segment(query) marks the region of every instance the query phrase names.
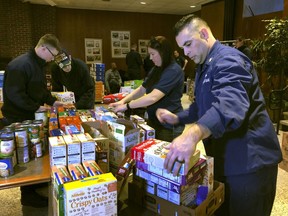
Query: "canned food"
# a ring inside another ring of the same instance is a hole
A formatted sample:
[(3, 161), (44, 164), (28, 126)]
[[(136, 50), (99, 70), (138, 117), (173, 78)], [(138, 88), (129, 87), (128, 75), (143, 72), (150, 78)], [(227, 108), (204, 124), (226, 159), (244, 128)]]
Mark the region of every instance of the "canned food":
[(0, 135), (0, 157), (9, 157), (13, 155), (13, 152), (15, 148), (14, 137), (14, 133), (12, 132), (2, 132)]
[(43, 120), (43, 125), (46, 126), (48, 122), (48, 115), (47, 111), (38, 111), (36, 112), (35, 113), (35, 120)]
[(24, 124), (32, 124), (32, 120), (25, 120), (21, 123)]
[(29, 146), (24, 146), (26, 147), (17, 147), (17, 160), (18, 164), (23, 164), (29, 162), (30, 159), (29, 154)]
[(31, 150), (30, 152), (31, 158), (37, 158), (42, 157), (43, 153), (42, 152), (42, 143), (40, 142), (36, 143), (31, 144)]
[(34, 144), (35, 143), (41, 142), (40, 141), (40, 128), (39, 126), (35, 124), (30, 124), (32, 125), (28, 126), (28, 134), (30, 142)]
[(14, 133), (15, 137), (16, 145), (18, 147), (24, 147), (28, 146), (29, 142), (28, 133), (26, 128), (22, 127), (18, 128), (16, 128)]
[(8, 177), (14, 174), (13, 162), (12, 157), (8, 157), (6, 158), (0, 158), (0, 177)]

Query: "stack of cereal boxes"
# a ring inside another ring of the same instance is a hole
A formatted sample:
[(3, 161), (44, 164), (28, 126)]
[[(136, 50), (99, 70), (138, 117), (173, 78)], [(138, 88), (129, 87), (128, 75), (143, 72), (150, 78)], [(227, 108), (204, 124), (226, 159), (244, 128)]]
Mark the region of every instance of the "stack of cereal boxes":
[(52, 172), (53, 186), (53, 200), (54, 210), (53, 215), (57, 215), (61, 216), (68, 215), (77, 215), (81, 214), (90, 215), (117, 215), (117, 182), (115, 177), (110, 173), (104, 173), (100, 167), (96, 162), (95, 140), (87, 133), (82, 133), (78, 134), (71, 134), (60, 136), (55, 136), (49, 137), (50, 163)]
[(194, 204), (199, 187), (205, 187), (208, 193), (213, 190), (213, 165), (214, 161), (213, 158), (201, 155), (198, 149), (191, 158), (188, 170), (188, 174), (184, 175), (185, 164), (183, 163), (180, 168), (178, 176), (173, 176), (173, 169), (172, 173), (168, 173), (164, 167), (164, 161), (169, 150), (165, 147), (171, 143), (155, 139), (149, 139), (143, 142), (142, 142), (131, 149), (131, 158), (136, 160), (135, 172), (133, 181), (143, 181), (145, 192), (151, 194), (178, 205), (190, 206)]

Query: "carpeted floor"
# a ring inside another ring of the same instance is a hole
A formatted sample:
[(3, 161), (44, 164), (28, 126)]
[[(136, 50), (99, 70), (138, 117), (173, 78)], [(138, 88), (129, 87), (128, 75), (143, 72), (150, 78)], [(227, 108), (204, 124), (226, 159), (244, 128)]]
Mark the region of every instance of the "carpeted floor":
[[(10, 189), (0, 190), (0, 197), (1, 207), (0, 216), (48, 216), (48, 208), (42, 208), (22, 207), (20, 200), (20, 190), (17, 186), (17, 188)], [(277, 189), (275, 201), (271, 216), (287, 216), (288, 208), (288, 173), (280, 168), (279, 169), (278, 176)], [(183, 107), (187, 107), (190, 103), (187, 95), (183, 95)], [(280, 130), (279, 138), (280, 142), (282, 139), (281, 132)], [(43, 190), (42, 193), (47, 195), (47, 191)], [(200, 144), (199, 148), (204, 148)]]

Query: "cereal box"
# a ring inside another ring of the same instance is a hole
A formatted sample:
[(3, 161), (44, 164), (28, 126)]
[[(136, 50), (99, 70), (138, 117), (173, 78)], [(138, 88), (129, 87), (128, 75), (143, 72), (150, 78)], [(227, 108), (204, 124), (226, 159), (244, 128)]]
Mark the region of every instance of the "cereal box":
[(49, 145), (50, 161), (50, 165), (51, 167), (55, 165), (62, 165), (66, 166), (67, 164), (67, 153), (66, 144), (62, 136), (52, 136), (54, 137), (49, 137)]
[(76, 135), (72, 135), (68, 134), (70, 135), (63, 135), (63, 138), (67, 146), (67, 164), (72, 164), (81, 163), (81, 144), (79, 140)]
[(66, 216), (78, 216), (82, 215), (89, 216), (98, 216), (102, 215), (117, 216), (117, 181), (115, 177), (110, 173), (106, 173), (101, 175), (90, 177), (77, 181), (75, 181), (64, 184), (64, 210)]
[(53, 96), (55, 96), (56, 97), (58, 101), (60, 101), (65, 104), (73, 104), (75, 103), (75, 99), (74, 92), (70, 92), (68, 91), (66, 92), (51, 92)]

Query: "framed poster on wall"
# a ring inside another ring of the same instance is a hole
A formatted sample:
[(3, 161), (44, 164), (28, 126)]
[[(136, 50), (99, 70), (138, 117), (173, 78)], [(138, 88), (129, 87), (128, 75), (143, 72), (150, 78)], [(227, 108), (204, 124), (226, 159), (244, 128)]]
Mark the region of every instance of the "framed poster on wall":
[(87, 64), (98, 63), (102, 63), (102, 39), (86, 38), (85, 39), (85, 60)]
[(139, 39), (138, 41), (138, 45), (139, 53), (143, 59), (147, 56), (148, 52), (147, 47), (149, 40), (143, 39)]
[(125, 58), (127, 53), (130, 51), (130, 31), (111, 31), (111, 48), (112, 58)]

